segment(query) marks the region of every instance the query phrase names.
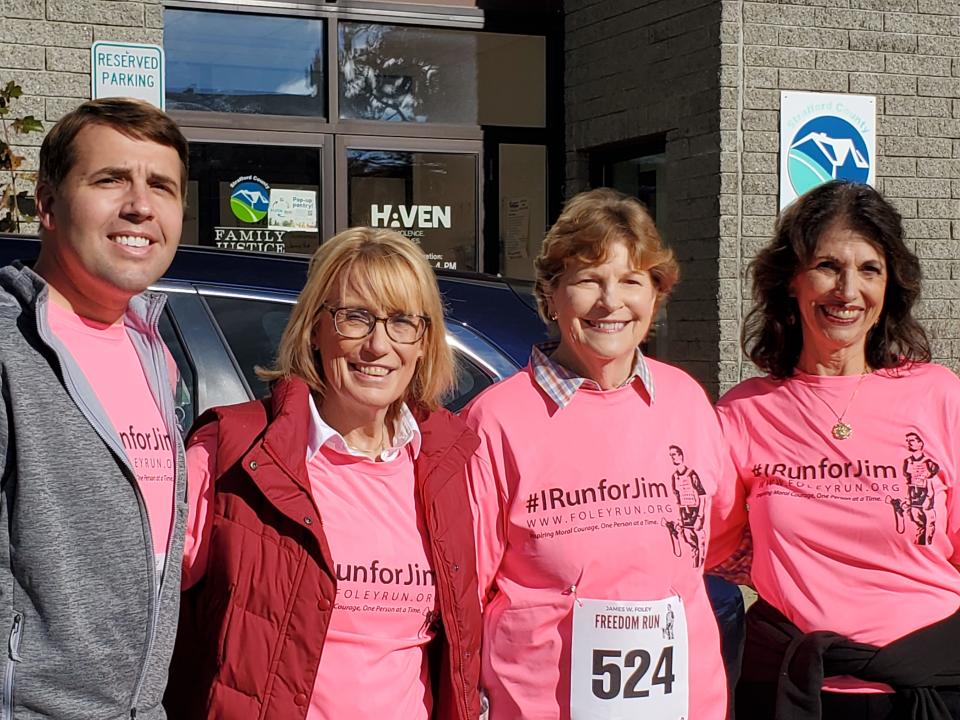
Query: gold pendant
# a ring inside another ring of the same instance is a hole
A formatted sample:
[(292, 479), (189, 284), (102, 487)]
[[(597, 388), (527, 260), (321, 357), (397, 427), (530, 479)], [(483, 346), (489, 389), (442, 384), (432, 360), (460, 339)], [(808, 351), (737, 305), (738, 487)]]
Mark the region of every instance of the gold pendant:
[(838, 421), (832, 428), (832, 434), (835, 439), (842, 440), (849, 438), (852, 433), (852, 427), (848, 424), (842, 421)]

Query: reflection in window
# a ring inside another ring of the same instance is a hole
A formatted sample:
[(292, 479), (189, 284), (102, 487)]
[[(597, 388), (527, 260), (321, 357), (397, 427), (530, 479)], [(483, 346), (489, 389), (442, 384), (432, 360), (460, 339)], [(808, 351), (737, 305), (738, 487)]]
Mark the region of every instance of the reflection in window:
[(469, 59), (473, 56), (471, 35), (447, 31), (425, 31), (418, 28), (364, 23), (339, 23), (340, 95), (340, 117), (406, 122), (455, 122), (458, 115), (466, 116), (461, 121), (469, 122), (476, 117), (474, 65)]
[(349, 149), (347, 153), (348, 171), (348, 221), (350, 225), (364, 225), (393, 228), (420, 244), (431, 264), (441, 269), (473, 270), (477, 269), (477, 155), (468, 153), (400, 152), (394, 151)]
[(457, 413), (475, 397), (494, 382), (493, 378), (464, 355), (455, 350), (456, 385), (452, 394), (444, 403), (445, 407), (452, 412)]
[(545, 39), (539, 37), (367, 23), (339, 22), (340, 112), (342, 118), (401, 122), (467, 124), (491, 124), (542, 127), (545, 122)]
[(256, 367), (270, 368), (274, 366), (277, 351), (281, 337), (293, 308), (292, 304), (237, 297), (206, 296), (206, 301), (220, 328), (248, 385), (257, 398), (269, 396), (269, 386), (256, 375)]
[(314, 19), (256, 15), (240, 13), (198, 11), (167, 8), (165, 12), (164, 43), (167, 59), (167, 109), (272, 114), (322, 117), (326, 115), (326, 99), (324, 21)]
[(624, 193), (638, 198), (645, 204), (653, 219), (657, 221), (658, 200), (657, 191), (658, 179), (663, 170), (665, 158), (664, 154), (657, 154), (630, 158), (611, 162), (605, 168), (606, 185)]

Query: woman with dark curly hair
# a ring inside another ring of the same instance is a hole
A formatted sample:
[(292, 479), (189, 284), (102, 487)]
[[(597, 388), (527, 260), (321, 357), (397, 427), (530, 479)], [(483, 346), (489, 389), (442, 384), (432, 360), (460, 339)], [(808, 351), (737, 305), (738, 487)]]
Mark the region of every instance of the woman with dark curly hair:
[[(766, 375), (743, 382), (723, 397), (717, 407), (746, 502), (753, 541), (752, 579), (761, 599), (748, 612), (746, 649), (736, 705), (737, 720), (960, 718), (960, 573), (960, 503), (956, 491), (960, 454), (953, 432), (960, 426), (960, 381), (951, 371), (933, 363), (925, 333), (911, 314), (921, 287), (920, 262), (905, 244), (901, 216), (877, 191), (865, 185), (834, 181), (810, 191), (781, 214), (773, 239), (752, 264), (755, 303), (744, 328), (744, 350)], [(712, 540), (718, 548), (737, 541), (745, 516)]]

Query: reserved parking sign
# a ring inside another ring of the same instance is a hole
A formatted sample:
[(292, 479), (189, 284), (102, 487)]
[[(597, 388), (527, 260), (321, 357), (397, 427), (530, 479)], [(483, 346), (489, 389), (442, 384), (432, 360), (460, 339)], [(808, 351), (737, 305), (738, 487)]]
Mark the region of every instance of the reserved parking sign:
[(98, 41), (91, 46), (91, 99), (110, 97), (130, 97), (144, 100), (161, 109), (165, 109), (165, 65), (163, 48), (157, 45)]

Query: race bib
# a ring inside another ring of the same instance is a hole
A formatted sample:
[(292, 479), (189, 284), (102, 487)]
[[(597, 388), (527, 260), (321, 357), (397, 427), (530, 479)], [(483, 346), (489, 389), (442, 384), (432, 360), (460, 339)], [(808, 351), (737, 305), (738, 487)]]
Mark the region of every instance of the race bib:
[(579, 599), (575, 601), (572, 628), (570, 720), (633, 720), (640, 718), (663, 720), (688, 720), (688, 645), (685, 613), (680, 597), (673, 596), (657, 601), (622, 601)]

